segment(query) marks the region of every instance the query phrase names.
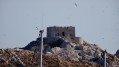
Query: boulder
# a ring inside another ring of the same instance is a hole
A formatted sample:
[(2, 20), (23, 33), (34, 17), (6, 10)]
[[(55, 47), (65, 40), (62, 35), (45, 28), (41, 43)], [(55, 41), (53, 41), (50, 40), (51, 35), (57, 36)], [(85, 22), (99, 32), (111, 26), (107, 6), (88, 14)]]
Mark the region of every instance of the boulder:
[(59, 47), (55, 47), (51, 49), (51, 52), (54, 54), (56, 54), (60, 52), (61, 50), (61, 48)]
[(119, 55), (119, 49), (117, 50), (115, 55)]
[(83, 46), (81, 45), (79, 46), (75, 46), (75, 50), (83, 50)]

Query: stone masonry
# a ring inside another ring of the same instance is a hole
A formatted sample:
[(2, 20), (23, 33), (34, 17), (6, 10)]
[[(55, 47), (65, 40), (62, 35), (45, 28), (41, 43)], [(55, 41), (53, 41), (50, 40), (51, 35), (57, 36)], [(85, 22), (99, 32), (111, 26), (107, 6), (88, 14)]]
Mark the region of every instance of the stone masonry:
[(55, 37), (64, 37), (68, 38), (66, 37), (71, 38), (80, 44), (84, 44), (86, 42), (81, 38), (83, 37), (76, 37), (75, 34), (75, 27), (71, 26), (66, 26), (68, 27), (64, 26), (66, 27), (53, 26), (51, 27), (47, 27), (47, 38), (49, 38), (51, 39), (49, 40), (53, 40), (51, 38)]
[(47, 27), (47, 37), (58, 37), (56, 36), (65, 37), (69, 37), (67, 36), (71, 37), (75, 37), (75, 27), (70, 26), (68, 27), (60, 27), (55, 26), (51, 27)]

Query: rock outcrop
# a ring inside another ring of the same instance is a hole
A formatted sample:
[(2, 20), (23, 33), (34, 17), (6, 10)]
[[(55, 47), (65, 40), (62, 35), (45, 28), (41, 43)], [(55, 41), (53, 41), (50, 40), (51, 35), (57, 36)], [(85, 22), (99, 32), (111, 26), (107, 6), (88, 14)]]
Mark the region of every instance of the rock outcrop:
[[(80, 44), (76, 42), (71, 38), (65, 38), (67, 37), (63, 38), (59, 37), (60, 38), (56, 37), (57, 38), (53, 37), (55, 38), (44, 38), (44, 49), (43, 51), (44, 55), (50, 56), (53, 55), (60, 57), (65, 60), (72, 61), (81, 62), (85, 62), (94, 63), (99, 65), (103, 65), (104, 57), (103, 59), (103, 54), (104, 50), (101, 49), (98, 45), (94, 44), (90, 44), (86, 42), (84, 44)], [(112, 67), (117, 66), (115, 65), (119, 65), (119, 59), (117, 59), (117, 57), (111, 54), (107, 53), (107, 66)], [(28, 44), (31, 45), (32, 45), (32, 48), (29, 50), (33, 50), (33, 44)], [(35, 41), (38, 42), (38, 41), (39, 40)], [(39, 42), (40, 44), (40, 39)]]
[[(90, 44), (86, 42), (84, 44), (80, 44), (74, 41), (73, 39), (69, 38), (61, 38), (55, 37), (57, 38), (44, 38), (43, 55), (43, 67), (102, 67), (103, 65), (104, 58), (103, 57), (103, 52), (104, 52), (98, 45), (94, 44)], [(38, 51), (40, 48), (40, 38), (37, 39), (37, 40), (30, 43), (25, 47), (21, 49), (17, 48), (10, 49), (0, 49), (0, 66), (3, 67), (28, 67), (32, 66), (33, 67), (37, 67), (38, 65), (38, 58), (39, 56)], [(119, 66), (118, 50), (115, 55), (113, 55), (109, 53), (107, 53), (107, 67), (119, 67), (118, 64)]]
[[(38, 53), (36, 50), (35, 55), (33, 51), (24, 50), (20, 49), (0, 49), (0, 67), (38, 67)], [(94, 63), (85, 62), (75, 61), (64, 60), (64, 59), (58, 56), (54, 55), (49, 55), (51, 56), (47, 55), (43, 55), (43, 67), (98, 67), (98, 65)], [(34, 58), (32, 57), (35, 56)]]
[(119, 58), (119, 50), (117, 50), (115, 55)]
[(119, 55), (119, 50), (117, 50), (115, 55)]

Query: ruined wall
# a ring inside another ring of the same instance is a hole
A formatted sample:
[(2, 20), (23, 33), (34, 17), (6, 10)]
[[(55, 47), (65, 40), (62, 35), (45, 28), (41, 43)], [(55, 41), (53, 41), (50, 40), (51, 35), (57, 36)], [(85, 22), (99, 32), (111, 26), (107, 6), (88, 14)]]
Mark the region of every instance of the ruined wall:
[(65, 37), (69, 37), (67, 36), (71, 37), (75, 37), (75, 27), (70, 26), (66, 27), (60, 27), (55, 26), (51, 27), (47, 27), (47, 37), (58, 37), (56, 36)]

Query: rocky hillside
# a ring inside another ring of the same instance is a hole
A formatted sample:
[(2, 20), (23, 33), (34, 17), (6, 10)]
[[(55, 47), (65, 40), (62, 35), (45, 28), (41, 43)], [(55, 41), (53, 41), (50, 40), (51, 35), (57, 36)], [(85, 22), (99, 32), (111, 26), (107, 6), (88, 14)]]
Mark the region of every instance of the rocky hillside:
[[(52, 38), (44, 38), (43, 59), (43, 67), (102, 67), (104, 59), (103, 56), (104, 55), (103, 53), (104, 51), (95, 44), (90, 44), (86, 42), (84, 44), (80, 44), (77, 42), (72, 38), (63, 38), (56, 37)], [(0, 49), (0, 67), (30, 67), (37, 67), (38, 65), (38, 49), (40, 49), (40, 38), (36, 38), (38, 39), (35, 41), (30, 42), (28, 45), (21, 49), (17, 48), (9, 49)], [(117, 55), (114, 55), (107, 53), (107, 67), (119, 67), (119, 57), (118, 59)]]
[[(20, 49), (0, 49), (0, 67), (30, 67), (30, 66), (34, 67), (38, 67), (38, 53), (36, 50), (35, 55), (33, 51), (24, 50)], [(65, 60), (55, 55), (49, 55), (51, 56), (45, 55), (43, 55), (43, 67), (80, 67), (78, 66), (85, 67), (89, 67), (89, 66), (93, 67), (97, 67), (98, 65), (94, 63), (83, 62), (77, 61)], [(34, 58), (33, 60), (33, 56), (35, 56)]]
[[(87, 62), (90, 63), (94, 63), (98, 65), (103, 65), (104, 58), (103, 54), (104, 50), (102, 50), (99, 46), (95, 44), (91, 44), (87, 42), (83, 43), (85, 44), (80, 44), (77, 42), (72, 38), (63, 38), (56, 37), (52, 38), (44, 38), (44, 51), (43, 49), (44, 55), (49, 55), (47, 56), (52, 55), (54, 55), (60, 57), (65, 60), (68, 60), (78, 62), (85, 62), (83, 63)], [(119, 57), (118, 59), (116, 55), (113, 55), (107, 52), (107, 66), (110, 67), (114, 67), (119, 65)], [(33, 50), (38, 48), (40, 46), (37, 44), (40, 44), (40, 38), (36, 39), (38, 40), (32, 42), (25, 47), (24, 49)]]

